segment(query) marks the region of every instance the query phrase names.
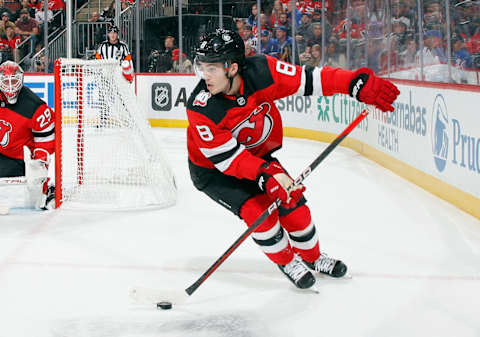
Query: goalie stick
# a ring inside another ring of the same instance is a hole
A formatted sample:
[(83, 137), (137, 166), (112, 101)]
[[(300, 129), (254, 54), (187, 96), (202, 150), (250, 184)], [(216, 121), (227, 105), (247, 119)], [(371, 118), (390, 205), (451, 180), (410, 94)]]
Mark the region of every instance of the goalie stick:
[[(188, 295), (192, 295), (198, 288), (238, 247), (258, 226), (266, 220), (274, 210), (278, 208), (281, 203), (282, 202), (278, 199), (268, 207), (246, 231), (229, 247), (225, 253), (216, 260), (201, 277), (185, 290)], [(367, 106), (347, 127), (308, 167), (295, 179), (293, 187), (294, 186), (302, 183), (303, 181), (339, 144), (369, 113), (367, 109), (371, 109), (374, 107)]]
[[(0, 178), (0, 186), (18, 185), (22, 185), (26, 184), (26, 177), (24, 176), (20, 176), (18, 177), (4, 177)], [(11, 209), (9, 205), (5, 204), (0, 204), (0, 215), (5, 215), (9, 214)]]

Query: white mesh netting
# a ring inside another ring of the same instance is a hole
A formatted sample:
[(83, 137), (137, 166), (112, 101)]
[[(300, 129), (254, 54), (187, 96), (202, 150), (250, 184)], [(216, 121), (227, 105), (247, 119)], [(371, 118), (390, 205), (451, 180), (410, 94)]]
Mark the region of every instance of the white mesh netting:
[(96, 60), (61, 59), (56, 62), (55, 73), (57, 126), (57, 142), (62, 141), (56, 151), (57, 185), (61, 192), (57, 196), (63, 208), (112, 209), (133, 209), (149, 207), (166, 207), (174, 204), (176, 200), (176, 189), (174, 176), (154, 137), (146, 116), (137, 102), (132, 88), (122, 76), (118, 61)]

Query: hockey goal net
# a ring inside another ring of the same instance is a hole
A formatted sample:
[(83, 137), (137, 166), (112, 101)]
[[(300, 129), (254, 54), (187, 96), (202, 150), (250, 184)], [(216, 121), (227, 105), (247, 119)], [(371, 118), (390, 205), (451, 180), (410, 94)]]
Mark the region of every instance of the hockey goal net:
[(176, 200), (176, 189), (174, 176), (158, 145), (144, 112), (138, 104), (131, 85), (123, 78), (118, 62), (105, 60), (58, 59), (55, 63), (54, 71), (56, 126), (55, 178), (56, 182), (56, 206), (64, 208), (85, 209), (132, 209), (156, 207), (166, 207), (174, 204)]

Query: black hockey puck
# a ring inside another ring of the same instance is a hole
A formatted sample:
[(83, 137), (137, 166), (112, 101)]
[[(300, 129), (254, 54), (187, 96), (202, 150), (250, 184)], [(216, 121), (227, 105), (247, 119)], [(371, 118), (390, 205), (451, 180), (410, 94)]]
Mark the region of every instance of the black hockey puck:
[(168, 301), (162, 301), (157, 303), (157, 309), (167, 310), (172, 308), (172, 303)]

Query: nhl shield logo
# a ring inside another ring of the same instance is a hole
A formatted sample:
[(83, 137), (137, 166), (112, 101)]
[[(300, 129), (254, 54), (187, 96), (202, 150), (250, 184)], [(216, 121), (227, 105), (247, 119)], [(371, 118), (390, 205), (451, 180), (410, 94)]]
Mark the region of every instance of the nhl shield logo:
[(154, 83), (152, 86), (152, 108), (156, 111), (167, 111), (171, 110), (172, 104), (172, 91), (170, 83)]

